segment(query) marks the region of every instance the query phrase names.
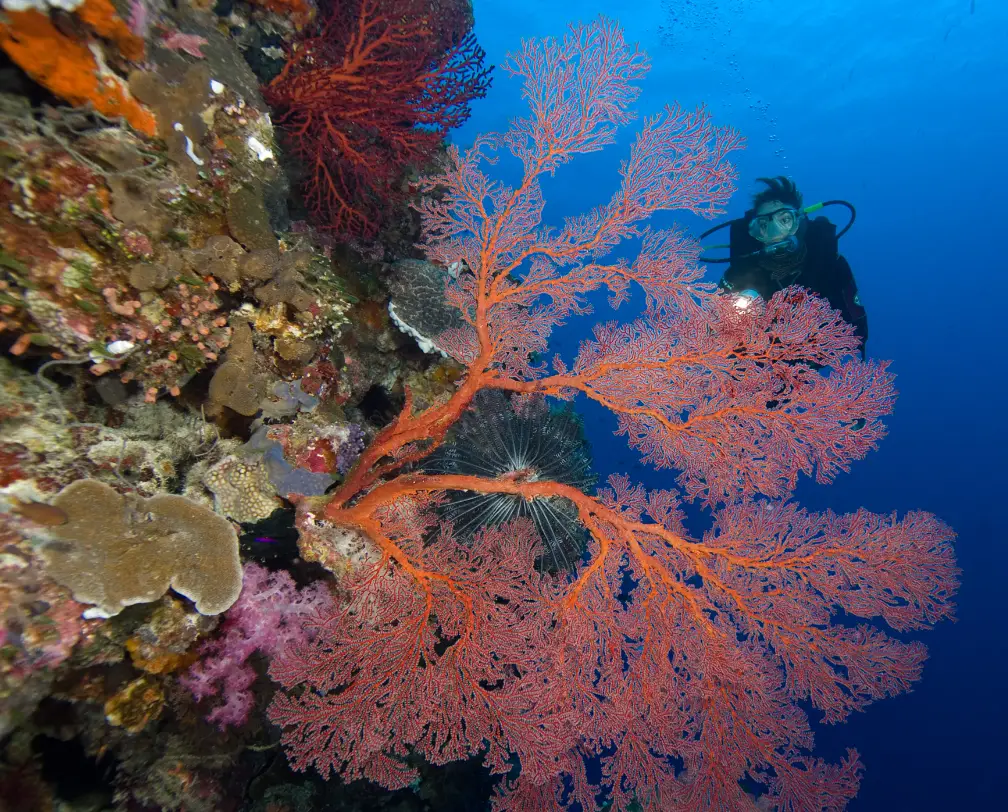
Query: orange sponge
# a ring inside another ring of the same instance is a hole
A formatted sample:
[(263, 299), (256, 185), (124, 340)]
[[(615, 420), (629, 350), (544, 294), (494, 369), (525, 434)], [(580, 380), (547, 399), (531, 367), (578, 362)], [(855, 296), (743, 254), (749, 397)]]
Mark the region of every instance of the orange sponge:
[[(4, 22), (0, 22), (0, 48), (35, 81), (74, 106), (90, 104), (103, 115), (114, 118), (122, 115), (137, 131), (153, 136), (157, 131), (155, 116), (131, 96), (124, 81), (113, 73), (104, 63), (97, 45), (71, 38), (57, 30), (47, 15), (35, 10), (4, 12)], [(117, 16), (108, 0), (86, 0), (75, 12), (78, 19), (86, 24), (92, 32), (114, 44), (125, 58), (135, 60), (143, 57), (144, 41), (131, 33), (125, 23)]]

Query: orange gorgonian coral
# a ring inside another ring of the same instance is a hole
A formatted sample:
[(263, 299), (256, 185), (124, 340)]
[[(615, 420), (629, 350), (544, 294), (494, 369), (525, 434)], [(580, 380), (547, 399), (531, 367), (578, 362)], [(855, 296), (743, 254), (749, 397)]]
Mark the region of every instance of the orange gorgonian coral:
[[(573, 27), (563, 40), (528, 41), (503, 67), (523, 80), (530, 113), (502, 134), (481, 137), (464, 153), (454, 148), (421, 207), (428, 257), (453, 269), (445, 296), (461, 312), (466, 326), (438, 340), (467, 366), (467, 375), (449, 401), (414, 412), (410, 398), (396, 421), (379, 434), (332, 498), (299, 507), (301, 527), (315, 538), (367, 538), (356, 569), (343, 578), (344, 604), (318, 620), (315, 642), (271, 663), (271, 673), (285, 688), (270, 708), (292, 765), (403, 788), (416, 776), (411, 757), (438, 764), (482, 753), (490, 771), (507, 776), (494, 796), (497, 809), (613, 808), (708, 809), (840, 809), (857, 791), (862, 764), (853, 750), (840, 765), (813, 758), (813, 733), (800, 703), (810, 703), (833, 723), (877, 699), (905, 691), (921, 674), (925, 648), (886, 634), (923, 629), (952, 615), (957, 576), (949, 529), (926, 512), (896, 516), (810, 514), (785, 500), (802, 471), (827, 481), (877, 444), (895, 395), (886, 365), (857, 359), (858, 337), (829, 306), (796, 287), (777, 294), (761, 312), (739, 312), (701, 281), (696, 245), (678, 232), (650, 232), (642, 224), (653, 212), (678, 209), (715, 216), (733, 191), (728, 154), (741, 145), (735, 132), (712, 126), (708, 114), (671, 107), (644, 121), (611, 200), (554, 228), (543, 226), (540, 181), (576, 156), (612, 144), (617, 127), (627, 122), (647, 62), (610, 22)], [(687, 535), (675, 492), (646, 490), (617, 475), (595, 495), (521, 470), (497, 475), (430, 473), (413, 466), (436, 447), (479, 390), (493, 388), (521, 394), (591, 398), (619, 416), (619, 431), (656, 466), (678, 469), (681, 488), (715, 508), (713, 527), (699, 539)], [(452, 490), (568, 501), (592, 539), (575, 573), (545, 574), (534, 567), (542, 545), (527, 521), (486, 530), (471, 544), (458, 540), (449, 524), (437, 528), (435, 508)], [(599, 324), (571, 364), (537, 365), (554, 325), (590, 310), (587, 295), (606, 286), (615, 305), (626, 300), (631, 284), (645, 290), (647, 310), (630, 324)], [(524, 171), (515, 187), (494, 180), (482, 168), (504, 150), (518, 158)], [(605, 260), (612, 248), (629, 238), (641, 241), (635, 260)]]

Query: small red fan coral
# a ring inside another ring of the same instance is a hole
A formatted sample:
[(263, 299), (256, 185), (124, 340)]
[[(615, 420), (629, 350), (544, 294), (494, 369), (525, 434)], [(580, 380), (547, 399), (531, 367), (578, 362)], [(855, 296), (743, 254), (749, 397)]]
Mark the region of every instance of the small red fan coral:
[(490, 69), (483, 66), (484, 53), (476, 43), (466, 5), (455, 0), (431, 5), (420, 0), (352, 0), (328, 4), (314, 29), (295, 46), (283, 71), (264, 89), (265, 98), (278, 110), (277, 121), (287, 135), (289, 146), (305, 165), (304, 197), (319, 226), (349, 237), (370, 237), (377, 231), (390, 204), (401, 198), (405, 169), (429, 161), (449, 130), (468, 119), (470, 103), (488, 90)]

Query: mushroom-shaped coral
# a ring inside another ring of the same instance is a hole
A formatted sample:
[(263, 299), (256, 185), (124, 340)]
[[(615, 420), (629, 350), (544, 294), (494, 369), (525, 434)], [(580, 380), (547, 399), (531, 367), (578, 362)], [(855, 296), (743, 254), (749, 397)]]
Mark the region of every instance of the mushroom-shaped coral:
[(71, 590), (76, 601), (95, 605), (88, 613), (98, 616), (113, 616), (129, 605), (157, 600), (171, 587), (194, 602), (198, 613), (212, 615), (226, 611), (238, 598), (242, 581), (237, 534), (230, 523), (204, 506), (179, 495), (159, 494), (148, 499), (122, 495), (99, 481), (85, 479), (70, 484), (54, 497), (51, 504), (67, 514), (68, 522), (48, 530), (48, 540), (41, 550), (49, 575)]

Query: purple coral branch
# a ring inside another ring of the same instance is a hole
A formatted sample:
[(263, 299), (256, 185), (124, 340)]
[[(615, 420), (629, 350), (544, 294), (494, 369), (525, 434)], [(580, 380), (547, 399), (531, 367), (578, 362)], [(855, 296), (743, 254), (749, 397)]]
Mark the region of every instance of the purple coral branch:
[(132, 33), (142, 38), (146, 39), (151, 23), (151, 19), (150, 10), (148, 6), (147, 0), (131, 0), (128, 18), (128, 25)]

